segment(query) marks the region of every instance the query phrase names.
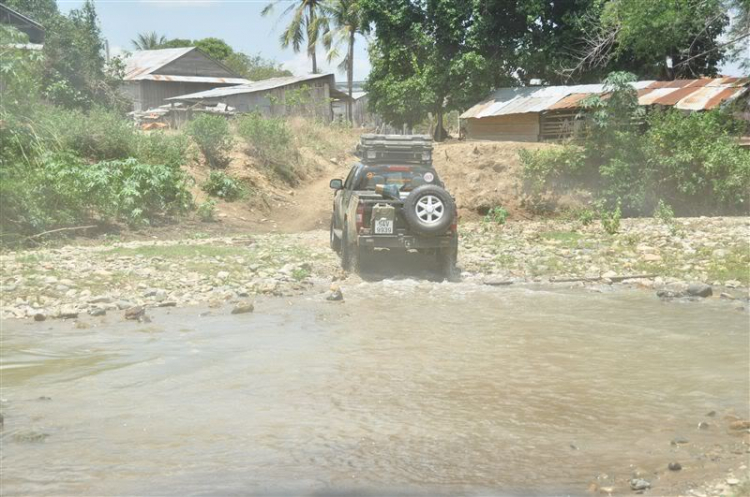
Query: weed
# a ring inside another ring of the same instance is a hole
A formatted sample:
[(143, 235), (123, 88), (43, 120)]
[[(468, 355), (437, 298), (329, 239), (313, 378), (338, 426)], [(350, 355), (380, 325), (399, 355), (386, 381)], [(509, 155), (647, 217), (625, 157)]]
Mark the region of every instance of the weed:
[(615, 234), (619, 231), (620, 227), (621, 214), (621, 210), (619, 201), (616, 207), (613, 211), (602, 209), (601, 214), (601, 218), (602, 226), (607, 233), (611, 235)]
[(311, 274), (309, 270), (304, 268), (298, 268), (294, 270), (293, 269), (292, 276), (296, 281), (301, 281), (305, 279), (311, 275), (309, 274)]
[(199, 219), (203, 222), (210, 222), (214, 221), (215, 217), (215, 212), (216, 200), (210, 199), (202, 203), (197, 207), (196, 213)]
[(189, 136), (195, 141), (205, 158), (211, 168), (222, 168), (226, 167), (229, 161), (228, 154), (231, 149), (233, 142), (228, 122), (224, 117), (215, 115), (205, 114), (201, 114), (187, 125), (186, 131)]
[(492, 224), (503, 225), (505, 224), (509, 215), (508, 211), (504, 208), (500, 206), (495, 206), (490, 209), (484, 218), (484, 223), (488, 224)]
[(212, 171), (206, 183), (202, 186), (202, 190), (210, 195), (221, 198), (229, 202), (237, 200), (241, 198), (246, 194), (246, 190), (239, 181), (223, 172), (217, 171)]

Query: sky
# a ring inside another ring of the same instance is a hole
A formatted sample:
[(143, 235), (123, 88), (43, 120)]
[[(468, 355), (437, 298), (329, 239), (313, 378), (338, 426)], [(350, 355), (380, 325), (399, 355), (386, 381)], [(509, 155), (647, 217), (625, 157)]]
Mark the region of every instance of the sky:
[[(261, 16), (262, 9), (268, 4), (269, 0), (94, 0), (101, 23), (103, 34), (109, 43), (111, 55), (117, 55), (124, 50), (133, 50), (131, 42), (139, 33), (154, 31), (169, 38), (181, 38), (198, 39), (209, 37), (221, 38), (236, 50), (253, 55), (259, 53), (264, 57), (274, 59), (296, 75), (300, 75), (311, 72), (311, 64), (305, 52), (295, 54), (292, 49), (281, 49), (279, 39), (288, 18), (279, 20), (279, 15), (291, 0), (281, 0), (272, 14), (266, 17)], [(367, 41), (359, 36), (355, 46), (354, 80), (365, 80), (370, 70), (370, 65), (366, 51)], [(344, 82), (345, 75), (337, 70), (338, 60), (331, 64), (326, 63), (324, 49), (318, 49), (319, 70), (335, 72), (337, 81)], [(723, 75), (744, 76), (737, 63), (727, 63), (719, 69)], [(82, 6), (83, 0), (57, 0), (63, 12)], [(750, 55), (750, 43), (747, 51)]]
[[(218, 1), (196, 0), (94, 0), (104, 36), (109, 42), (111, 55), (117, 55), (124, 50), (133, 50), (131, 42), (139, 33), (154, 31), (169, 38), (199, 39), (209, 37), (221, 38), (236, 50), (253, 55), (259, 53), (266, 58), (274, 59), (297, 76), (311, 72), (311, 63), (305, 51), (295, 55), (292, 49), (281, 49), (279, 38), (289, 18), (278, 20), (288, 1), (283, 1), (275, 7), (274, 12), (266, 17), (261, 16), (262, 9), (268, 4), (268, 0), (224, 0)], [(358, 37), (355, 46), (354, 80), (366, 79), (370, 66), (366, 50), (367, 42), (363, 37)], [(318, 59), (319, 71), (335, 72), (337, 81), (345, 82), (345, 74), (337, 70), (338, 60), (328, 65), (324, 49), (318, 48)], [(58, 0), (59, 8), (64, 12), (82, 6), (83, 0)], [(341, 53), (345, 53), (345, 47), (341, 46)]]

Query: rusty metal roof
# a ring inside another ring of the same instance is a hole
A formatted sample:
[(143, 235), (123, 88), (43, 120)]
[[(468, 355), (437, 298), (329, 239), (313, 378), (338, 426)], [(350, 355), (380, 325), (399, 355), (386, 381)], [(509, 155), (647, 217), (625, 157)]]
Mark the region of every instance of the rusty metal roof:
[(219, 77), (189, 76), (161, 75), (146, 74), (132, 79), (139, 81), (146, 80), (154, 81), (175, 82), (206, 83), (237, 85), (242, 85), (251, 83), (251, 81), (243, 78)]
[[(334, 76), (332, 72), (324, 74), (311, 74), (303, 76), (298, 76), (280, 77), (228, 87), (214, 89), (170, 98), (166, 100), (185, 100), (198, 101), (202, 100), (223, 98), (231, 95), (255, 93), (281, 87), (312, 80), (324, 78), (329, 78), (333, 80)], [(335, 82), (331, 81), (331, 88), (335, 89)]]
[(183, 47), (178, 48), (151, 50), (145, 50), (133, 52), (130, 56), (125, 59), (125, 80), (137, 80), (143, 76), (148, 75), (191, 51), (196, 49), (196, 47)]
[[(474, 118), (478, 119), (495, 116), (528, 113), (537, 113), (551, 110), (572, 109), (580, 108), (582, 100), (591, 95), (602, 95), (606, 92), (603, 84), (591, 84), (589, 85), (501, 88), (496, 91), (487, 99), (477, 104), (462, 114), (461, 119)], [(639, 105), (663, 105), (685, 110), (704, 110), (713, 108), (746, 92), (750, 86), (750, 78), (724, 77), (726, 78), (705, 78), (689, 80), (659, 81), (640, 81), (631, 84), (638, 91)]]

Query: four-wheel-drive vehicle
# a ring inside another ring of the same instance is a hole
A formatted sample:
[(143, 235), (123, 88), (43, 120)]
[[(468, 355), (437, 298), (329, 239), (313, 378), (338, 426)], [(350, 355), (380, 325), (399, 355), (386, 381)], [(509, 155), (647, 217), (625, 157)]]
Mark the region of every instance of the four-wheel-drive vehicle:
[(456, 265), (458, 246), (457, 211), (454, 200), (444, 187), (432, 165), (432, 140), (426, 135), (379, 135), (367, 134), (362, 136), (358, 151), (361, 161), (353, 166), (345, 180), (332, 179), (329, 186), (335, 191), (330, 231), (330, 246), (341, 255), (342, 265), (345, 270), (358, 272), (360, 261), (375, 250), (406, 251), (413, 250), (435, 256), (444, 277), (449, 280), (457, 279)]

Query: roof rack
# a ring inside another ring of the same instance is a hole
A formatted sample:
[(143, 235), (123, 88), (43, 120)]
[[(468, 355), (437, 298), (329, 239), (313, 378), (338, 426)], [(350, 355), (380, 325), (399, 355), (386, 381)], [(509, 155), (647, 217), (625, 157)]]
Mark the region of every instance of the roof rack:
[(357, 150), (357, 154), (365, 164), (388, 162), (395, 162), (425, 164), (431, 164), (432, 158), (433, 143), (430, 135), (396, 135), (374, 134), (362, 134)]

